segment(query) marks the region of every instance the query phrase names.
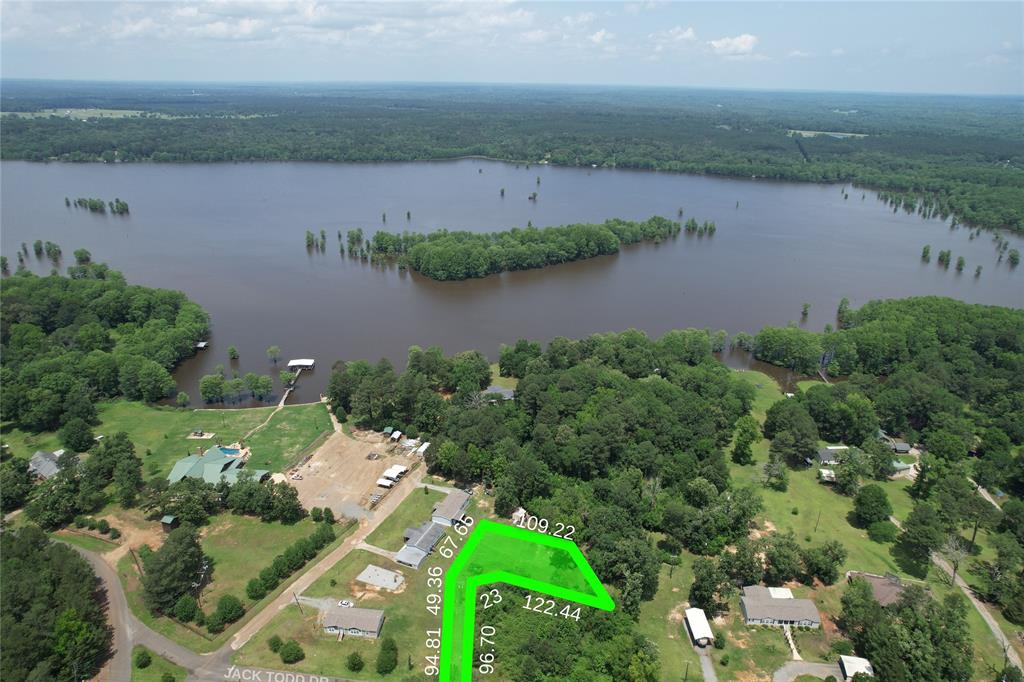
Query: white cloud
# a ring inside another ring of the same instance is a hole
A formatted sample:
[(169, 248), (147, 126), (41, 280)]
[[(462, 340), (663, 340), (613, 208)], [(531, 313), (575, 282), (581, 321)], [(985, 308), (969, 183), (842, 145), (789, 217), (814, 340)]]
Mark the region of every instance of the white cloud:
[(561, 21), (568, 29), (572, 29), (586, 27), (593, 23), (596, 19), (596, 15), (591, 12), (583, 12), (578, 14), (569, 16), (564, 16)]
[(708, 43), (716, 54), (724, 56), (740, 56), (752, 54), (754, 49), (759, 41), (758, 37), (754, 35), (745, 33), (734, 37), (725, 37), (718, 39), (709, 41)]
[(607, 41), (609, 41), (614, 38), (614, 34), (603, 28), (587, 37), (589, 41), (596, 45), (601, 45)]
[(831, 56), (838, 57), (846, 55), (846, 50), (841, 47), (837, 47), (830, 51)]
[(797, 49), (789, 52), (787, 55), (788, 58), (803, 59), (809, 58), (813, 55), (809, 52)]
[(1008, 58), (1000, 54), (991, 53), (985, 56), (982, 60), (983, 63), (987, 65), (1001, 65), (1005, 64), (1009, 62)]
[(552, 38), (552, 34), (545, 30), (541, 29), (536, 29), (519, 34), (522, 42), (533, 44), (547, 42)]

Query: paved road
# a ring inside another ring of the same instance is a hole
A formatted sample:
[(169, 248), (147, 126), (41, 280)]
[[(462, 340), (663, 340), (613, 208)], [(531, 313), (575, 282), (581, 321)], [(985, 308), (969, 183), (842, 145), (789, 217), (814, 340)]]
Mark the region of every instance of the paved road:
[(107, 616), (113, 630), (112, 655), (97, 677), (100, 682), (120, 682), (131, 678), (131, 629), (130, 622), (133, 617), (127, 605), (126, 598), (114, 569), (99, 557), (76, 546), (69, 544), (69, 546), (85, 558), (103, 583), (107, 594)]
[(389, 551), (371, 544), (364, 542), (359, 543), (356, 548), (372, 553), (390, 560), (397, 563), (396, 560), (397, 552), (393, 551)]
[(713, 660), (708, 650), (695, 647), (698, 653), (703, 677), (706, 682), (717, 682), (717, 673), (715, 669)]
[(789, 682), (801, 675), (812, 675), (823, 679), (830, 675), (838, 679), (842, 678), (841, 671), (838, 664), (817, 663), (802, 661), (791, 661), (775, 671), (772, 678), (772, 682)]
[[(1018, 668), (1024, 669), (1020, 657), (986, 605), (977, 598), (972, 590), (958, 573), (955, 580), (956, 586), (963, 592), (980, 615), (1005, 652), (1008, 660)], [(953, 575), (953, 570), (950, 564), (937, 553), (933, 553), (931, 557), (933, 563), (949, 576)], [(894, 517), (890, 515), (890, 521), (902, 529), (901, 523)]]

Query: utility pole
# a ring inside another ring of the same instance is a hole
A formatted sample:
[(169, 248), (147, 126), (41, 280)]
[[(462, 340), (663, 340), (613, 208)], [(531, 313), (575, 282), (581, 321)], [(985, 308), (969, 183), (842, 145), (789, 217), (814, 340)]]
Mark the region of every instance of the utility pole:
[(684, 682), (688, 682), (688, 672), (690, 664), (689, 660), (686, 663), (686, 667), (684, 677)]
[(816, 533), (820, 519), (821, 514), (821, 510), (819, 507), (819, 509), (815, 524), (814, 531)]
[(297, 606), (298, 606), (301, 615), (304, 616), (304, 613), (302, 609), (301, 604), (298, 599), (297, 595), (293, 590), (293, 597)]

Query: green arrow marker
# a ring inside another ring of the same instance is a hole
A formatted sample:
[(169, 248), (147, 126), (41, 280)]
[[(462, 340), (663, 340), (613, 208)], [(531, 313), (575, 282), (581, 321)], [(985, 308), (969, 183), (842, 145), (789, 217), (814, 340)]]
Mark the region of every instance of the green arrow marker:
[(476, 591), (481, 586), (496, 583), (504, 583), (607, 611), (614, 610), (615, 604), (576, 544), (568, 540), (483, 519), (477, 525), (467, 539), (463, 548), (452, 564), (445, 578), (439, 670), (439, 682), (471, 682), (473, 670), (473, 651), (476, 610)]

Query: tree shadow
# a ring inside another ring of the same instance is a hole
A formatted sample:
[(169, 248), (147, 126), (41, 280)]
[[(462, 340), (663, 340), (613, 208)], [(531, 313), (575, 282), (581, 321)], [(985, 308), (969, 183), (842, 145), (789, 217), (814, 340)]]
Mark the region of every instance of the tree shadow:
[(926, 578), (930, 564), (930, 560), (921, 561), (904, 543), (898, 542), (891, 547), (890, 552), (900, 569), (909, 575), (922, 580)]

